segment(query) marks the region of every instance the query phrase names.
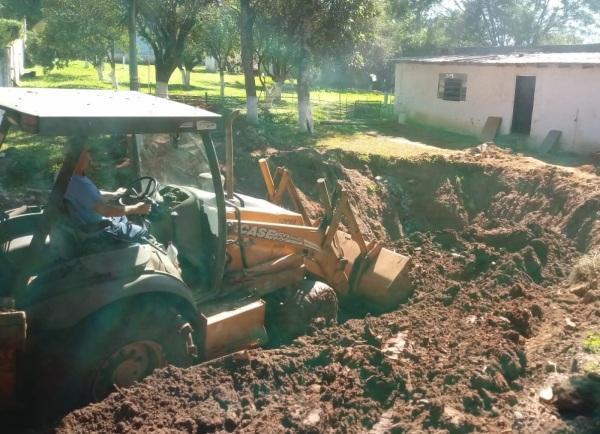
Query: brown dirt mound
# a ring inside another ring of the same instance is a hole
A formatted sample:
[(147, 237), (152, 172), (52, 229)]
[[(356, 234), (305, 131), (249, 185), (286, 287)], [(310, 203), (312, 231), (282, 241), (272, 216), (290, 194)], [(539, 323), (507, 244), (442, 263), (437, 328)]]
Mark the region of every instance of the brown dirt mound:
[[(287, 347), (238, 353), (184, 370), (171, 367), (160, 371), (134, 387), (114, 393), (104, 401), (73, 412), (62, 420), (58, 432), (325, 432), (402, 432), (427, 431), (546, 432), (554, 429), (594, 432), (598, 427), (598, 414), (584, 414), (573, 420), (563, 419), (550, 407), (538, 403), (537, 391), (547, 378), (547, 360), (553, 360), (563, 372), (567, 367), (587, 325), (596, 324), (600, 317), (598, 303), (585, 304), (567, 292), (566, 277), (580, 253), (598, 245), (600, 198), (596, 176), (556, 168), (490, 148), (482, 155), (461, 154), (451, 157), (393, 161), (334, 153), (299, 152), (274, 154), (274, 163), (287, 165), (308, 197), (316, 198), (314, 179), (321, 177), (342, 182), (360, 213), (362, 227), (390, 247), (414, 256), (413, 280), (416, 286), (414, 298), (397, 310), (378, 317), (367, 316), (299, 338)], [(260, 189), (243, 178), (252, 176), (248, 165), (252, 158), (238, 159), (239, 185), (255, 195)], [(564, 327), (565, 316), (575, 322), (579, 328)]]

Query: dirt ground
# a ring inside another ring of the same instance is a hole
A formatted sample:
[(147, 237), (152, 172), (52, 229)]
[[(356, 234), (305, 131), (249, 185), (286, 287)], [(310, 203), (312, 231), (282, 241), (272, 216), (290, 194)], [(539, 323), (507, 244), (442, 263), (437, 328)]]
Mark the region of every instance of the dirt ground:
[[(582, 343), (589, 332), (600, 330), (600, 294), (595, 281), (576, 283), (568, 279), (577, 258), (600, 245), (600, 203), (599, 178), (586, 168), (563, 169), (486, 146), (447, 155), (400, 160), (362, 157), (337, 151), (238, 152), (237, 159), (238, 184), (245, 193), (264, 195), (256, 160), (268, 153), (271, 165), (286, 165), (309, 200), (318, 197), (314, 180), (324, 176), (332, 187), (336, 179), (348, 190), (366, 233), (383, 241), (387, 247), (414, 257), (412, 276), (416, 291), (408, 303), (384, 315), (365, 315), (354, 305), (345, 306), (345, 316), (355, 317), (337, 326), (315, 331), (282, 348), (245, 351), (187, 369), (167, 367), (130, 389), (116, 391), (104, 401), (68, 414), (55, 429), (60, 433), (91, 432), (302, 432), (309, 433), (332, 432), (600, 432), (600, 376), (588, 367), (592, 356), (583, 350)], [(309, 210), (316, 216), (320, 209), (314, 202)]]

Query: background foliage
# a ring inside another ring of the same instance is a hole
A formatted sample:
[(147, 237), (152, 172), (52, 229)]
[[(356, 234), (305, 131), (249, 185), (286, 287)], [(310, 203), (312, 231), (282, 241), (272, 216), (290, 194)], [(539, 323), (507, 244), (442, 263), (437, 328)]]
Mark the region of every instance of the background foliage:
[(21, 23), (18, 21), (7, 19), (0, 18), (0, 47), (3, 47), (7, 44), (16, 39), (18, 39), (21, 33), (22, 27)]

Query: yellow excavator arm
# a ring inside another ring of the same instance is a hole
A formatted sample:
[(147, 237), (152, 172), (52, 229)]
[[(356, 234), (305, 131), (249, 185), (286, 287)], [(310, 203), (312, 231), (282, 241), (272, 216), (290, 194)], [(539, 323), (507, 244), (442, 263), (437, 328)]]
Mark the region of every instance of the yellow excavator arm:
[[(241, 262), (253, 264), (259, 262), (256, 266), (244, 267), (242, 275), (255, 279), (265, 275), (264, 283), (256, 286), (266, 291), (277, 285), (290, 284), (301, 279), (304, 273), (333, 287), (341, 298), (353, 295), (360, 296), (382, 309), (389, 309), (406, 300), (412, 291), (408, 274), (411, 264), (410, 258), (384, 248), (376, 241), (366, 242), (359, 227), (345, 190), (339, 185), (333, 198), (329, 195), (324, 179), (319, 179), (318, 183), (325, 212), (321, 219), (313, 222), (308, 215), (289, 171), (278, 167), (274, 179), (264, 158), (259, 163), (267, 189), (269, 200), (276, 205), (281, 206), (286, 193), (299, 215), (292, 223), (281, 223), (277, 216), (267, 211), (259, 214), (239, 215), (232, 213), (228, 219), (228, 231), (231, 243), (239, 246)], [(270, 252), (271, 260), (273, 251), (281, 252), (280, 256), (268, 262), (256, 261), (253, 252), (258, 252), (257, 245)], [(339, 229), (342, 222), (347, 226), (349, 234)]]

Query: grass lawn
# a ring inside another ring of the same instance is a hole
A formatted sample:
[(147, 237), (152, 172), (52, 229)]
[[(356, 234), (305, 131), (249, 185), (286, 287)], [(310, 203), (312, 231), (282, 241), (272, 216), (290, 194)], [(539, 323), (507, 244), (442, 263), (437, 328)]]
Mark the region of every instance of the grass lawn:
[(37, 176), (57, 172), (62, 162), (64, 138), (44, 137), (14, 130), (10, 130), (2, 150), (3, 158), (0, 159), (0, 171), (1, 187), (7, 189), (18, 188), (24, 185), (34, 188), (47, 188), (48, 176)]
[(322, 137), (315, 145), (320, 148), (349, 150), (360, 154), (371, 155), (380, 155), (385, 157), (408, 158), (424, 153), (433, 154), (447, 154), (481, 144), (481, 140), (476, 137), (454, 133), (443, 130), (416, 124), (399, 125), (393, 118), (387, 121), (366, 123), (358, 126), (352, 131), (347, 129), (325, 132)]
[[(104, 69), (105, 81), (99, 81), (96, 70), (90, 65), (86, 66), (84, 61), (71, 61), (68, 67), (54, 70), (45, 73), (41, 67), (35, 67), (36, 77), (22, 79), (22, 86), (27, 87), (85, 88), (112, 89), (110, 79), (110, 68), (107, 64)], [(177, 95), (204, 96), (206, 92), (209, 96), (218, 96), (220, 92), (219, 74), (206, 72), (205, 67), (198, 67), (192, 72), (190, 89), (185, 89), (182, 84), (181, 75), (177, 69), (173, 74), (169, 83), (169, 93)], [(361, 90), (345, 90), (341, 92), (334, 89), (317, 89), (312, 91), (311, 96), (315, 103), (352, 104), (356, 101), (383, 101), (384, 95), (380, 92)], [(225, 74), (226, 83), (225, 92), (226, 97), (245, 98), (244, 83), (244, 78), (242, 74)], [(154, 93), (155, 87), (155, 70), (154, 65), (145, 65), (139, 64), (138, 70), (141, 91)], [(121, 89), (129, 89), (129, 78), (128, 65), (117, 64), (117, 76)], [(297, 97), (292, 85), (286, 85), (282, 97), (286, 100)], [(260, 82), (256, 79), (257, 89), (260, 98), (264, 98)]]
[(388, 157), (409, 158), (423, 153), (434, 154), (448, 154), (455, 151), (440, 148), (413, 141), (405, 138), (398, 138), (382, 135), (374, 131), (363, 133), (360, 132), (349, 135), (336, 134), (319, 141), (317, 147), (324, 149), (340, 149), (354, 152), (365, 155), (379, 155)]

